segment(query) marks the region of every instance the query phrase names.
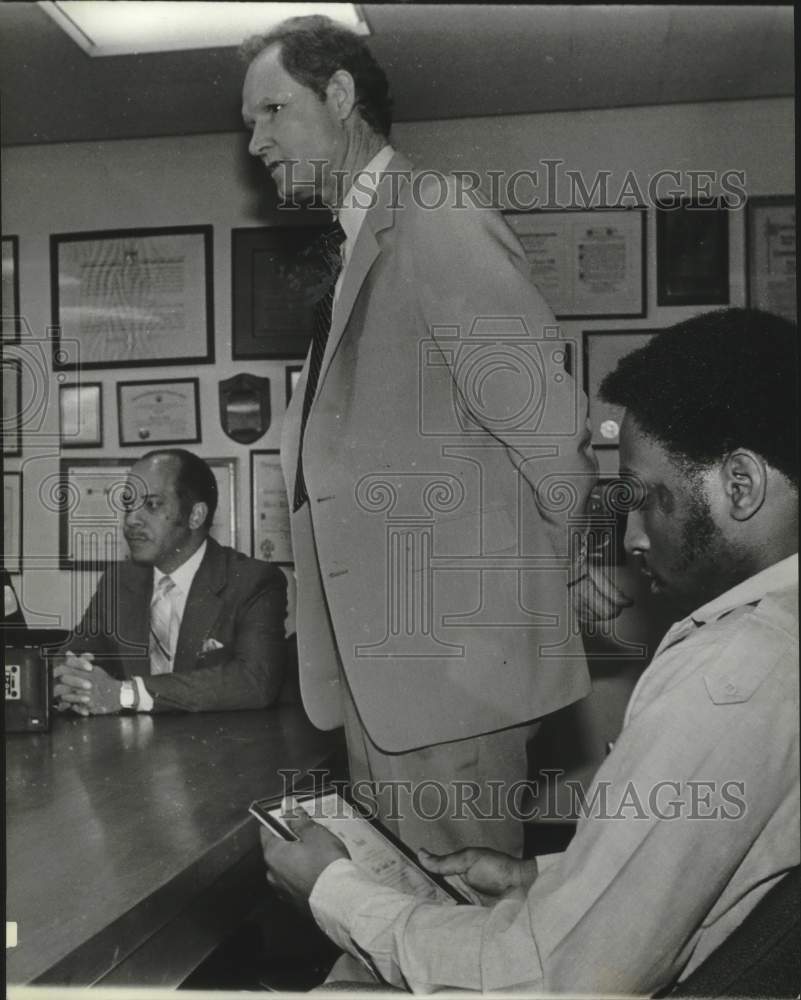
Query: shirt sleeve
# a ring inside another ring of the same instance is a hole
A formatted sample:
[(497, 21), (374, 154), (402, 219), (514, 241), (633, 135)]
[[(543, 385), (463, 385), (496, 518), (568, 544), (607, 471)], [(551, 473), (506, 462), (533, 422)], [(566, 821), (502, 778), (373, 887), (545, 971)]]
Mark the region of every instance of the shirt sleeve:
[[(798, 846), (784, 843), (780, 834), (798, 821), (797, 739), (765, 741), (765, 717), (777, 732), (797, 733), (797, 681), (785, 663), (777, 665), (763, 645), (762, 680), (738, 702), (712, 703), (702, 664), (635, 714), (589, 789), (578, 797), (583, 818), (567, 851), (543, 869), (525, 897), (510, 895), (491, 907), (434, 905), (377, 885), (348, 862), (335, 862), (320, 875), (311, 897), (312, 910), (324, 930), (352, 954), (367, 953), (386, 982), (423, 993), (443, 988), (483, 991), (520, 990), (561, 993), (651, 993), (675, 980), (687, 965), (701, 934), (759, 884), (797, 861)], [(706, 655), (726, 659), (726, 647), (714, 646)]]

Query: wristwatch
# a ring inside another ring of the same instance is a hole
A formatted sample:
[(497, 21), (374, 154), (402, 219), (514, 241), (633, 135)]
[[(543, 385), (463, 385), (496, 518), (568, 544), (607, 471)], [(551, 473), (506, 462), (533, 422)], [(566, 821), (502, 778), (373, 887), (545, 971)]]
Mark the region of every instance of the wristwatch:
[(138, 702), (138, 693), (135, 682), (131, 680), (127, 680), (122, 682), (120, 690), (120, 705), (123, 710), (134, 710)]

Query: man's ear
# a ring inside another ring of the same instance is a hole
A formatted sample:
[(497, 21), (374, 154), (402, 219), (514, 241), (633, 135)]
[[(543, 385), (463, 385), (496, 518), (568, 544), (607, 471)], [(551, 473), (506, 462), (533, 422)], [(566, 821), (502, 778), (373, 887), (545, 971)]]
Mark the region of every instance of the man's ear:
[(205, 522), (208, 512), (208, 507), (206, 503), (202, 502), (196, 502), (193, 505), (189, 518), (189, 527), (193, 530), (199, 529)]
[(760, 456), (750, 450), (738, 449), (726, 456), (721, 471), (724, 490), (728, 499), (728, 508), (730, 516), (736, 521), (746, 521), (756, 514), (765, 501), (767, 486), (767, 473), (766, 464)]
[(331, 77), (327, 85), (327, 101), (341, 122), (345, 121), (350, 115), (353, 110), (356, 100), (354, 79), (347, 70), (338, 69)]

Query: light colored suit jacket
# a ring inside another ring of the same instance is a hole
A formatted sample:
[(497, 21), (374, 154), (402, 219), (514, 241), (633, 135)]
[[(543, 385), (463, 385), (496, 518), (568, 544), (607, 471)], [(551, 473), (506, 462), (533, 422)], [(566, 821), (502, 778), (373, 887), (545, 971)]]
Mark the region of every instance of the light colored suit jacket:
[[(453, 207), (459, 192), (432, 179), (413, 180), (407, 160), (396, 155), (384, 176), (349, 257), (304, 438), (304, 470), (310, 500), (291, 519), (298, 588), (297, 623), (301, 693), (311, 721), (324, 730), (341, 724), (340, 662), (367, 733), (382, 750), (394, 752), (473, 736), (537, 718), (582, 697), (590, 687), (582, 648), (567, 611), (568, 514), (581, 508), (595, 472), (585, 429), (586, 401), (564, 369), (565, 343), (559, 340), (553, 315), (531, 282), (521, 247), (498, 213), (470, 204)], [(282, 460), (290, 498), (294, 490), (306, 365), (283, 423)]]

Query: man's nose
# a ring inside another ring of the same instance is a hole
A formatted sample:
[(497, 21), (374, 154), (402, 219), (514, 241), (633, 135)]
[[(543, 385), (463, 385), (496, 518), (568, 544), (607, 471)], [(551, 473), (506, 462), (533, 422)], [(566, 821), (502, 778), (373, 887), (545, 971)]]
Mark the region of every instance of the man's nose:
[(139, 506), (133, 506), (128, 508), (124, 511), (123, 520), (124, 526), (127, 527), (133, 524), (139, 524), (139, 513), (141, 509)]
[(644, 530), (643, 521), (641, 514), (638, 510), (632, 510), (628, 512), (624, 540), (624, 547), (627, 553), (631, 555), (641, 553), (647, 551), (649, 546), (648, 538)]
[(248, 147), (249, 153), (254, 156), (258, 156), (262, 155), (271, 142), (271, 138), (269, 126), (265, 123), (257, 123), (254, 125)]

